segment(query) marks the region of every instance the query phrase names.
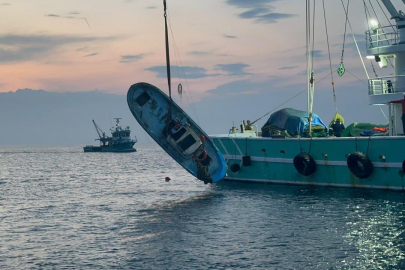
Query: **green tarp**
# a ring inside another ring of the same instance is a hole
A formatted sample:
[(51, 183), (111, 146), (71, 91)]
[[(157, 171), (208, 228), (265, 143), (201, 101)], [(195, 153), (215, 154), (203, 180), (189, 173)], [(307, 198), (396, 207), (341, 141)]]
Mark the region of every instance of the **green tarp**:
[(366, 131), (372, 131), (375, 127), (382, 128), (388, 128), (388, 125), (379, 125), (368, 123), (352, 123), (351, 125), (347, 126), (345, 130), (342, 133), (342, 137), (360, 137), (361, 132)]

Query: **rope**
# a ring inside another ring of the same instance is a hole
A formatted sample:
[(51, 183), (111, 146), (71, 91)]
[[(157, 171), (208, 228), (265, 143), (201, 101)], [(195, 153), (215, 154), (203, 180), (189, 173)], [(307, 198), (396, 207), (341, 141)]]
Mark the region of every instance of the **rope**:
[[(369, 0), (369, 2), (376, 18), (379, 24), (380, 19), (379, 21), (378, 16), (371, 2), (371, 0)], [(386, 40), (384, 41), (388, 44), (386, 45), (391, 45), (388, 40), (388, 38), (386, 34), (385, 33), (383, 28), (380, 28), (380, 29), (384, 35), (384, 36)], [(391, 59), (387, 58), (388, 61), (391, 67), (394, 68), (393, 63), (392, 65)]]
[[(200, 125), (200, 123), (196, 109), (194, 103), (193, 99), (188, 82), (188, 81), (185, 74), (182, 62), (178, 48), (173, 32), (171, 24), (170, 15), (169, 13), (168, 15), (169, 25), (173, 41), (174, 45), (175, 52), (179, 60), (181, 69), (182, 69), (184, 80), (185, 78), (187, 89), (187, 91), (183, 91), (186, 93), (186, 97), (188, 102), (191, 106), (191, 108), (196, 116), (198, 125)], [(188, 93), (188, 97), (187, 95)]]
[[(323, 4), (324, 18), (326, 32), (327, 42), (328, 50), (329, 60), (331, 75), (332, 80), (331, 85), (332, 83), (333, 94), (334, 102), (336, 113), (338, 113), (336, 97), (334, 84), (334, 80), (333, 76), (332, 67), (331, 59), (330, 48), (329, 42), (328, 31), (326, 18), (325, 1), (326, 0), (323, 0)], [(348, 14), (347, 11), (346, 14)]]
[(381, 5), (378, 0), (376, 0), (377, 3), (382, 11), (388, 22), (392, 28), (395, 33), (396, 31), (394, 27), (391, 23), (390, 19), (389, 19)]
[(314, 64), (313, 58), (314, 60), (314, 56), (315, 46), (314, 48), (315, 42), (314, 43), (315, 35), (315, 12), (316, 14), (315, 9), (316, 5), (315, 4), (315, 0), (312, 1), (314, 1), (313, 4), (313, 17), (312, 38), (312, 53), (311, 68), (312, 72), (314, 68), (313, 62)]
[[(263, 118), (276, 110), (282, 106), (295, 98), (300, 95), (304, 92), (307, 91), (307, 88), (306, 88), (299, 92), (295, 95), (287, 100), (270, 111), (259, 118), (252, 122), (252, 125), (258, 121), (259, 121)], [(318, 81), (315, 82), (315, 84), (319, 83), (328, 77), (332, 75), (331, 74), (327, 74), (327, 75), (323, 77), (323, 78)], [(336, 71), (337, 70), (333, 71), (336, 72)]]
[(348, 73), (361, 82), (366, 85), (368, 85), (368, 84), (359, 78), (348, 70), (346, 70)]
[(370, 61), (372, 68), (374, 74), (376, 78), (378, 78), (378, 74), (376, 73), (376, 69), (375, 71), (374, 65), (372, 60), (370, 60)]
[(341, 64), (343, 64), (344, 56), (345, 43), (347, 28), (348, 18), (349, 6), (350, 0), (347, 1), (347, 6), (346, 11), (347, 9), (346, 17), (345, 28), (344, 33), (343, 44), (342, 51), (341, 60)]
[(370, 144), (371, 136), (369, 136), (368, 141), (367, 147), (367, 151), (366, 155), (368, 156), (369, 152), (369, 148)]
[[(361, 61), (365, 72), (368, 79), (370, 78), (368, 73), (362, 56), (356, 39), (352, 28), (351, 26), (350, 19), (348, 19), (348, 21), (352, 36), (356, 46), (357, 51), (359, 55), (359, 57)], [(345, 14), (348, 14), (344, 5), (343, 0), (341, 0), (342, 6), (345, 12)]]

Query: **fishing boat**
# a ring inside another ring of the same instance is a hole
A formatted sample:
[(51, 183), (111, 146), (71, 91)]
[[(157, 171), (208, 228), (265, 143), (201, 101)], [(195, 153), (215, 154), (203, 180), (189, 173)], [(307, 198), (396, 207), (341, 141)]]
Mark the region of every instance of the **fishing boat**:
[[(242, 121), (239, 132), (236, 127), (232, 127), (229, 133), (210, 136), (226, 159), (227, 169), (226, 181), (253, 182), (276, 184), (304, 185), (378, 189), (404, 191), (405, 151), (405, 37), (405, 15), (396, 9), (390, 0), (381, 1), (392, 17), (388, 26), (382, 26), (376, 18), (370, 21), (370, 26), (366, 33), (367, 58), (371, 59), (384, 69), (389, 62), (393, 62), (394, 75), (386, 77), (368, 78), (368, 97), (370, 105), (387, 106), (389, 114), (387, 126), (365, 126), (353, 124), (337, 136), (330, 128), (332, 126), (320, 123), (312, 111), (314, 88), (314, 72), (312, 68), (312, 47), (310, 10), (311, 0), (306, 0), (307, 10), (307, 70), (308, 110), (304, 112), (286, 108), (272, 114), (261, 130), (255, 125), (255, 121)], [(345, 71), (342, 56), (342, 62), (337, 72), (340, 77)], [(342, 3), (346, 16), (346, 26), (350, 22), (348, 18), (348, 7)], [(331, 70), (331, 75), (336, 72)]]
[(135, 118), (144, 130), (177, 162), (190, 173), (206, 184), (216, 182), (222, 180), (225, 175), (226, 167), (224, 158), (212, 141), (208, 136), (173, 100), (171, 94), (170, 57), (169, 48), (166, 7), (166, 1), (164, 0), (165, 35), (167, 74), (169, 96), (153, 85), (146, 83), (138, 83), (131, 86), (127, 94), (127, 100), (129, 108)]
[(136, 152), (136, 150), (133, 146), (137, 141), (136, 136), (135, 139), (131, 139), (130, 133), (131, 133), (129, 126), (123, 128), (120, 124), (120, 118), (113, 118), (117, 121), (115, 127), (111, 128), (111, 137), (107, 136), (96, 123), (93, 119), (92, 121), (94, 126), (99, 137), (97, 140), (101, 141), (99, 146), (88, 145), (83, 148), (84, 152), (117, 152), (121, 153), (130, 152)]

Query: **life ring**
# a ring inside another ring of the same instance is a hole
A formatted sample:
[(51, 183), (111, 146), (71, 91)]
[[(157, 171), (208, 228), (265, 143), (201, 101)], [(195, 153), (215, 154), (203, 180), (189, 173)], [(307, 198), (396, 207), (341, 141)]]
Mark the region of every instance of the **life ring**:
[(316, 164), (314, 160), (309, 154), (303, 152), (294, 157), (293, 162), (294, 166), (298, 172), (299, 173), (305, 176), (308, 176), (312, 174), (316, 171)]
[(356, 152), (354, 153), (349, 155), (347, 159), (347, 164), (351, 172), (357, 177), (362, 179), (367, 178), (373, 173), (373, 165), (370, 159), (364, 154), (360, 152)]
[(236, 164), (231, 165), (230, 170), (231, 168), (231, 171), (235, 173), (240, 171), (241, 168), (239, 164), (235, 163)]
[[(202, 146), (200, 147), (195, 151), (193, 155), (193, 159), (197, 162), (201, 162), (205, 160), (207, 157), (208, 156), (206, 150)], [(203, 154), (203, 155), (201, 158), (197, 157), (200, 155), (196, 155), (200, 152), (204, 153)]]

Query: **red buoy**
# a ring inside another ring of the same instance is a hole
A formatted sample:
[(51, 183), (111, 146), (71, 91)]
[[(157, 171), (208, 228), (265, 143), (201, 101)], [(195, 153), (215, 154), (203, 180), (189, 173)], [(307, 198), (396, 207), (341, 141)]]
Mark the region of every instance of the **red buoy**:
[(171, 180), (170, 177), (166, 177), (165, 180), (167, 182), (169, 182)]
[(206, 139), (204, 135), (202, 135), (204, 134), (200, 135), (200, 139), (202, 143), (204, 143)]

